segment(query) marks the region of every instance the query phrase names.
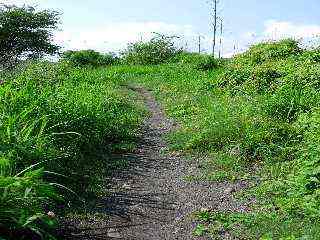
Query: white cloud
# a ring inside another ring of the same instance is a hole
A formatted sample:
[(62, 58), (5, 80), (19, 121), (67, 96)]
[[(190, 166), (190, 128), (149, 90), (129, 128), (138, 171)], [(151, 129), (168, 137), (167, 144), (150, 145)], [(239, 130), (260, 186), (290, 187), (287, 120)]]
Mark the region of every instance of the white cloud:
[(81, 31), (65, 30), (57, 33), (55, 37), (55, 41), (69, 49), (87, 49), (89, 48), (101, 51), (116, 51), (125, 48), (128, 43), (137, 41), (141, 39), (145, 41), (149, 40), (154, 34), (154, 32), (187, 37), (195, 36), (192, 25), (182, 25), (170, 24), (162, 22), (113, 22), (91, 29), (82, 29)]
[(269, 20), (265, 22), (265, 29), (263, 33), (265, 37), (271, 37), (275, 39), (286, 38), (286, 37), (299, 38), (308, 38), (319, 37), (320, 35), (320, 25), (312, 25), (296, 24), (292, 22), (284, 21)]
[[(183, 25), (152, 21), (145, 22), (111, 22), (92, 27), (72, 26), (77, 29), (72, 29), (71, 26), (62, 26), (63, 30), (56, 33), (54, 38), (57, 43), (67, 49), (94, 49), (103, 52), (123, 50), (129, 42), (134, 42), (142, 39), (146, 41), (152, 37), (154, 32), (162, 33), (166, 34), (184, 36), (179, 41), (180, 46), (184, 46), (188, 45), (188, 50), (195, 51), (198, 49), (198, 34), (192, 25)], [(226, 34), (223, 38), (223, 55), (228, 56), (245, 51), (251, 45), (258, 42), (271, 39), (274, 40), (291, 37), (292, 38), (303, 39), (310, 44), (310, 39), (316, 38), (320, 39), (320, 25), (312, 24), (300, 24), (288, 21), (269, 20), (264, 23), (264, 28), (261, 32), (253, 31), (248, 31), (241, 34), (235, 35)], [(46, 2), (48, 0), (0, 0), (4, 4), (30, 4), (32, 5)], [(202, 49), (207, 52), (211, 52), (212, 46), (212, 36), (207, 35), (203, 35), (202, 42)], [(217, 49), (220, 47), (218, 43)]]
[(40, 0), (2, 0), (1, 3), (9, 5), (15, 5), (20, 6), (25, 4), (28, 5), (38, 5), (40, 2)]
[[(232, 55), (236, 53), (240, 53), (248, 49), (250, 45), (260, 42), (264, 41), (273, 40), (278, 40), (288, 38), (293, 38), (299, 40), (304, 47), (310, 47), (319, 45), (320, 41), (320, 25), (312, 24), (298, 24), (293, 22), (287, 21), (267, 20), (264, 24), (264, 28), (261, 33), (250, 31), (240, 34), (237, 38), (236, 36), (226, 39), (227, 44), (226, 48), (226, 52), (230, 52), (228, 54), (224, 54), (224, 56), (228, 56)], [(233, 50), (231, 44), (232, 40), (234, 43)]]

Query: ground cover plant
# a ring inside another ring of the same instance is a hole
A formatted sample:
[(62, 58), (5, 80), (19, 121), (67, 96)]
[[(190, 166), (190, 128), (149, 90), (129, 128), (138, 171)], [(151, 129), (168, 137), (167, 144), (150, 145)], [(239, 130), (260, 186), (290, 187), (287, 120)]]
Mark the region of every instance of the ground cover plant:
[(111, 69), (128, 81), (133, 81), (154, 91), (157, 97), (163, 104), (167, 113), (181, 124), (181, 128), (169, 136), (173, 149), (191, 153), (200, 153), (211, 157), (202, 164), (203, 175), (192, 177), (210, 180), (229, 180), (233, 181), (249, 179), (256, 186), (242, 194), (243, 199), (254, 196), (257, 202), (249, 213), (219, 213), (211, 211), (197, 215), (203, 224), (203, 231), (215, 236), (223, 231), (229, 231), (237, 237), (245, 239), (249, 238), (276, 239), (317, 239), (319, 235), (318, 227), (319, 213), (318, 139), (319, 79), (319, 68), (318, 49), (306, 50), (301, 48), (298, 42), (290, 39), (277, 42), (267, 42), (253, 46), (246, 52), (215, 66), (212, 70), (197, 68), (197, 64), (187, 61), (157, 66), (138, 66), (134, 67), (122, 66)]
[(57, 64), (42, 62), (29, 63), (20, 70), (4, 76), (0, 88), (0, 207), (0, 230), (2, 239), (53, 239), (57, 216), (52, 212), (57, 203), (64, 205), (68, 201), (75, 199), (78, 205), (86, 194), (98, 190), (100, 179), (107, 175), (109, 160), (108, 155), (115, 151), (124, 151), (132, 148), (136, 132), (140, 119), (140, 114), (131, 102), (124, 94), (119, 84), (102, 69), (73, 68), (63, 63)]
[[(162, 104), (168, 116), (179, 122), (179, 128), (167, 136), (172, 151), (177, 151), (182, 154), (206, 156), (200, 166), (203, 174), (188, 176), (188, 180), (221, 181), (249, 181), (253, 187), (242, 192), (239, 196), (244, 201), (254, 198), (254, 203), (248, 212), (218, 212), (213, 209), (207, 209), (194, 213), (199, 223), (193, 234), (199, 236), (207, 234), (216, 239), (227, 233), (238, 239), (319, 239), (320, 193), (319, 145), (320, 101), (320, 49), (303, 49), (297, 41), (289, 39), (276, 42), (265, 42), (252, 46), (249, 50), (230, 59), (219, 60), (209, 55), (185, 52), (175, 46), (173, 37), (158, 35), (149, 41), (130, 44), (122, 54), (121, 59), (111, 54), (102, 54), (92, 50), (66, 51), (58, 63), (19, 59), (20, 64), (13, 69), (0, 72), (0, 227), (1, 239), (55, 239), (58, 213), (54, 209), (66, 206), (66, 201), (78, 201), (106, 191), (101, 179), (126, 164), (122, 162), (112, 162), (109, 155), (134, 149), (137, 134), (144, 112), (133, 100), (134, 96), (126, 86), (138, 85), (151, 90)], [(35, 14), (33, 8), (12, 9), (20, 13)], [(53, 12), (52, 28), (57, 24), (57, 13)], [(46, 41), (51, 36), (49, 31), (46, 35)], [(34, 58), (40, 55), (35, 51)]]

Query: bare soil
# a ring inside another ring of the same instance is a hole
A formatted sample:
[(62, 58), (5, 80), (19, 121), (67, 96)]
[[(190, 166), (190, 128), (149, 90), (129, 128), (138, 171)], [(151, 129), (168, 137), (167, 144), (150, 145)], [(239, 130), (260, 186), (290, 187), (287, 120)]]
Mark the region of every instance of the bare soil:
[[(177, 129), (178, 125), (166, 116), (163, 110), (153, 97), (152, 93), (141, 87), (132, 87), (141, 97), (150, 113), (149, 117), (145, 120), (140, 132), (140, 140), (135, 152), (113, 157), (120, 158), (126, 158), (130, 163), (130, 170), (117, 173), (112, 179), (112, 188), (109, 194), (98, 201), (89, 219), (68, 221), (69, 227), (74, 229), (66, 239), (115, 239), (138, 240), (171, 240), (208, 239), (193, 236), (192, 232), (197, 224), (192, 216), (195, 211), (206, 209), (214, 211), (235, 211), (239, 212), (248, 211), (248, 206), (236, 201), (232, 195), (237, 191), (246, 187), (246, 183), (242, 182), (235, 183), (221, 182), (191, 181), (186, 180), (186, 176), (193, 175), (199, 171), (199, 166), (201, 159), (188, 160), (179, 154), (168, 151), (168, 145), (164, 138), (166, 134)], [(233, 238), (225, 233), (224, 240)], [(105, 218), (100, 215), (106, 213), (109, 217)]]

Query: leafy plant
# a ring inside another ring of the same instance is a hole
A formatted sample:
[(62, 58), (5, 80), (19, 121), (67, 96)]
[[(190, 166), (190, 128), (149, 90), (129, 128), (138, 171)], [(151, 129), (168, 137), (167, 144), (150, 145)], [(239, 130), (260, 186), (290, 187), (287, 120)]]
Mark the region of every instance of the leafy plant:
[(272, 61), (276, 60), (285, 59), (291, 56), (295, 56), (301, 53), (302, 49), (299, 47), (299, 43), (292, 39), (284, 39), (284, 40), (261, 43), (254, 45), (246, 52), (235, 57), (235, 62), (242, 62), (246, 64), (261, 64), (267, 61)]
[[(8, 239), (19, 239), (28, 238), (32, 239), (37, 237), (39, 239), (54, 239), (52, 230), (56, 225), (56, 219), (52, 216), (48, 216), (42, 208), (42, 205), (50, 206), (53, 200), (58, 198), (52, 186), (42, 180), (43, 169), (33, 170), (31, 166), (18, 174), (14, 175), (4, 174), (3, 170), (0, 179), (0, 227), (1, 237)], [(3, 163), (4, 159), (2, 157), (2, 171), (3, 169)], [(6, 162), (5, 166), (9, 168)]]
[(204, 71), (211, 71), (220, 67), (221, 67), (222, 63), (222, 61), (213, 57), (214, 56), (206, 56), (202, 61), (197, 64), (196, 69)]
[(154, 65), (164, 63), (168, 61), (177, 55), (181, 50), (176, 47), (173, 41), (174, 37), (167, 36), (158, 34), (154, 37), (148, 42), (138, 42), (130, 44), (129, 45), (126, 51), (122, 53), (125, 62), (129, 64), (136, 65)]
[[(98, 69), (74, 68), (63, 62), (55, 64), (43, 62), (33, 62), (20, 71), (6, 75), (5, 84), (0, 85), (0, 200), (0, 232), (4, 232), (7, 239), (32, 239), (34, 235), (49, 240), (56, 225), (51, 213), (47, 214), (49, 208), (62, 201), (61, 196), (71, 201), (75, 198), (78, 202), (79, 198), (73, 192), (77, 192), (84, 198), (95, 189), (98, 190), (100, 178), (109, 173), (111, 162), (106, 160), (108, 155), (115, 151), (123, 151), (131, 147), (135, 141), (135, 133), (140, 121), (140, 115), (127, 97), (123, 95), (116, 78), (109, 77), (105, 69)], [(121, 166), (115, 165), (113, 171)]]
[(102, 54), (93, 50), (82, 50), (78, 51), (65, 51), (62, 58), (75, 66), (81, 67), (86, 66), (98, 67), (99, 66), (108, 66), (113, 65), (119, 62), (119, 59), (112, 53), (106, 54)]

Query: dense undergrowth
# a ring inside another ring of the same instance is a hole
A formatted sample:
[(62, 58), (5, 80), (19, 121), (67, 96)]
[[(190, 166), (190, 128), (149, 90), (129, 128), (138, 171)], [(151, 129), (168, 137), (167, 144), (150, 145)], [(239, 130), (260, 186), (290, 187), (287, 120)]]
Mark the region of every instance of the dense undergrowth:
[(114, 53), (103, 54), (95, 51), (93, 50), (81, 50), (77, 51), (67, 51), (63, 53), (62, 58), (65, 61), (74, 66), (81, 67), (92, 66), (90, 67), (108, 66), (117, 64), (120, 60)]
[(62, 62), (58, 64), (40, 62), (28, 64), (10, 73), (3, 74), (0, 89), (0, 239), (53, 239), (56, 225), (57, 214), (54, 209), (58, 206), (64, 208), (68, 201), (76, 201), (76, 205), (82, 205), (81, 200), (89, 194), (98, 191), (100, 181), (112, 168), (109, 154), (133, 148), (136, 131), (139, 125), (141, 114), (121, 88), (118, 81), (107, 74), (106, 69), (79, 68), (73, 68)]
[[(173, 149), (194, 153), (204, 153), (208, 156), (208, 161), (202, 164), (204, 176), (192, 176), (212, 180), (248, 180), (255, 183), (255, 187), (243, 193), (241, 197), (254, 197), (257, 202), (249, 213), (219, 213), (212, 211), (199, 214), (199, 218), (203, 223), (203, 233), (207, 232), (214, 236), (224, 231), (229, 231), (237, 237), (244, 239), (319, 239), (319, 226), (320, 207), (319, 200), (320, 187), (319, 166), (319, 143), (320, 139), (319, 128), (320, 119), (319, 104), (320, 69), (319, 50), (303, 50), (294, 40), (284, 40), (279, 42), (263, 43), (251, 47), (248, 51), (233, 58), (213, 65), (207, 71), (188, 59), (188, 54), (184, 54), (176, 63), (157, 66), (118, 66), (110, 70), (128, 81), (134, 81), (151, 89), (163, 104), (169, 116), (178, 120), (182, 128), (169, 136)], [(209, 60), (201, 58), (200, 66)], [(189, 58), (197, 58), (192, 53)]]
[[(0, 105), (1, 109), (0, 128), (0, 187), (1, 193), (0, 222), (7, 222), (0, 230), (10, 230), (11, 234), (25, 234), (29, 231), (44, 233), (47, 240), (55, 221), (49, 210), (64, 198), (72, 199), (77, 185), (81, 185), (81, 192), (89, 192), (98, 186), (99, 176), (104, 176), (111, 165), (108, 153), (130, 149), (133, 145), (135, 133), (141, 119), (141, 110), (130, 101), (131, 97), (119, 86), (124, 83), (139, 84), (153, 91), (169, 116), (177, 120), (182, 127), (168, 136), (172, 150), (181, 151), (187, 154), (201, 154), (206, 159), (201, 165), (203, 175), (190, 177), (190, 179), (243, 181), (247, 180), (255, 186), (242, 192), (240, 196), (243, 201), (254, 198), (256, 202), (248, 213), (206, 211), (195, 214), (201, 223), (195, 230), (196, 235), (209, 234), (215, 239), (226, 231), (238, 239), (319, 239), (320, 194), (320, 130), (319, 90), (320, 84), (320, 53), (319, 49), (303, 50), (296, 41), (290, 40), (259, 44), (251, 47), (248, 51), (233, 58), (218, 61), (207, 55), (191, 54), (176, 49), (165, 39), (165, 44), (159, 48), (165, 59), (158, 59), (147, 53), (157, 48), (158, 41), (140, 45), (131, 45), (118, 66), (103, 68), (73, 68), (63, 62), (56, 64), (40, 63), (30, 65), (13, 74), (7, 74), (0, 86)], [(167, 45), (170, 51), (161, 51)]]

